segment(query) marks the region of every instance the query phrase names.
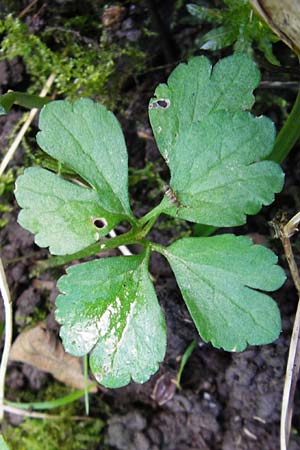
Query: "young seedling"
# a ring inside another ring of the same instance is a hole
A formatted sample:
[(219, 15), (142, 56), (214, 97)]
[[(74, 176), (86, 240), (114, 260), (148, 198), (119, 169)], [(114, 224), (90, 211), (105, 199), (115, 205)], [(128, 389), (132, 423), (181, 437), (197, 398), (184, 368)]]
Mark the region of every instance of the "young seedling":
[[(158, 148), (169, 167), (171, 176), (161, 203), (141, 219), (137, 219), (131, 210), (128, 193), (128, 174), (126, 146), (120, 126), (114, 115), (103, 106), (88, 99), (81, 99), (71, 104), (66, 101), (54, 101), (45, 106), (40, 114), (38, 143), (44, 151), (76, 172), (85, 183), (77, 184), (45, 169), (37, 167), (27, 169), (17, 181), (16, 197), (21, 209), (19, 223), (34, 234), (37, 245), (49, 248), (52, 254), (65, 255), (70, 260), (136, 242), (142, 243), (142, 254), (97, 259), (70, 267), (57, 283), (61, 293), (57, 299), (56, 319), (61, 325), (61, 336), (66, 351), (79, 357), (89, 354), (90, 366), (98, 382), (108, 387), (120, 387), (133, 380), (140, 383), (147, 381), (164, 357), (166, 346), (166, 324), (148, 271), (149, 257), (154, 250), (160, 253), (169, 261), (192, 318), (203, 340), (227, 351), (243, 351), (247, 345), (269, 344), (278, 337), (281, 327), (279, 311), (274, 301), (261, 291), (275, 291), (285, 280), (284, 271), (276, 265), (278, 259), (269, 249), (252, 243), (248, 237), (225, 234), (209, 237), (182, 238), (166, 248), (145, 238), (161, 213), (193, 222), (218, 227), (230, 227), (245, 224), (247, 214), (256, 214), (262, 206), (270, 204), (283, 185), (284, 176), (279, 165), (265, 159), (272, 150), (275, 135), (273, 123), (266, 117), (254, 117), (248, 111), (254, 102), (253, 91), (261, 79), (257, 67), (246, 55), (236, 54), (220, 61), (213, 69), (206, 57), (193, 57), (188, 64), (181, 64), (171, 73), (167, 84), (159, 85), (149, 105), (149, 116)], [(100, 239), (124, 219), (131, 224), (130, 232), (105, 241)]]

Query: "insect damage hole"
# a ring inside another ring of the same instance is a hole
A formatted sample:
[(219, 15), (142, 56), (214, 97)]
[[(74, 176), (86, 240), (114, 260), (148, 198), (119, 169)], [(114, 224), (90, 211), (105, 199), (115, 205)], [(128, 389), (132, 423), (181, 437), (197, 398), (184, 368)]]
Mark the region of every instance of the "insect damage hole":
[(99, 230), (104, 229), (107, 225), (108, 224), (105, 218), (94, 218), (93, 221), (93, 225)]
[(155, 101), (149, 105), (149, 109), (168, 109), (170, 106), (170, 100), (168, 99), (157, 99), (159, 100)]

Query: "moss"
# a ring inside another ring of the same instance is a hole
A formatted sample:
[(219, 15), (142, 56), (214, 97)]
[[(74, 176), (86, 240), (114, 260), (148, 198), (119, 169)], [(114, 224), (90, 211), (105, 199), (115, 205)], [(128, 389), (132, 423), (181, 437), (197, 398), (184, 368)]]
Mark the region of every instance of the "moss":
[[(74, 420), (71, 416), (82, 414), (82, 406), (77, 401), (62, 408), (51, 411), (51, 414), (61, 414), (61, 420), (56, 420), (34, 419), (29, 418), (23, 421), (19, 426), (15, 427), (4, 423), (2, 426), (2, 433), (10, 448), (14, 450), (58, 450), (62, 449), (67, 450), (95, 450), (100, 448), (104, 450), (102, 434), (104, 423), (101, 419), (83, 420)], [(39, 392), (37, 397), (44, 400), (57, 398), (65, 395), (69, 393), (69, 389), (57, 383), (52, 383), (50, 387)], [(30, 398), (28, 391), (26, 397), (26, 401), (37, 401), (37, 398)]]
[[(16, 57), (21, 57), (26, 67), (27, 72), (30, 76), (31, 86), (28, 92), (37, 93), (45, 83), (50, 74), (54, 72), (56, 76), (54, 82), (57, 94), (72, 99), (81, 96), (90, 96), (100, 99), (110, 107), (114, 107), (114, 101), (118, 97), (119, 83), (114, 83), (115, 93), (111, 89), (113, 76), (116, 72), (116, 67), (121, 58), (130, 58), (130, 64), (126, 64), (130, 72), (127, 76), (140, 71), (144, 66), (144, 54), (137, 48), (131, 44), (117, 45), (101, 38), (101, 31), (99, 29), (97, 38), (84, 38), (80, 32), (84, 28), (85, 23), (81, 16), (62, 27), (48, 27), (38, 35), (31, 32), (26, 24), (9, 14), (7, 17), (0, 21), (0, 33), (4, 35), (1, 44), (0, 59), (12, 59)], [(79, 32), (73, 28), (68, 28), (68, 24), (74, 26), (74, 22), (77, 27), (80, 22)], [(117, 80), (120, 74), (116, 75)]]
[(16, 450), (57, 450), (61, 449), (68, 450), (94, 450), (102, 440), (101, 436), (101, 432), (103, 425), (100, 420), (81, 422), (75, 421), (62, 416), (60, 421), (55, 420), (27, 419), (17, 427), (8, 426), (4, 428), (3, 434), (10, 448)]
[[(37, 33), (30, 30), (27, 24), (10, 14), (0, 20), (0, 34), (2, 38), (0, 52), (0, 60), (10, 60), (18, 57), (22, 59), (30, 78), (28, 92), (36, 94), (41, 90), (50, 74), (55, 73), (54, 89), (56, 97), (61, 96), (73, 100), (79, 97), (91, 97), (101, 102), (111, 109), (115, 109), (117, 105), (119, 111), (126, 107), (126, 95), (121, 94), (121, 90), (131, 76), (135, 76), (145, 68), (145, 56), (138, 46), (127, 42), (119, 43), (110, 42), (102, 28), (101, 22), (96, 14), (92, 15), (91, 11), (86, 16), (80, 15), (64, 20), (52, 17), (47, 27)], [(25, 167), (35, 159), (37, 153), (41, 159), (45, 158), (45, 168), (48, 164), (47, 156), (39, 154), (35, 141), (26, 146), (26, 139), (23, 139), (23, 146), (26, 152), (24, 163)], [(14, 138), (20, 125), (19, 121), (12, 131), (8, 141)]]

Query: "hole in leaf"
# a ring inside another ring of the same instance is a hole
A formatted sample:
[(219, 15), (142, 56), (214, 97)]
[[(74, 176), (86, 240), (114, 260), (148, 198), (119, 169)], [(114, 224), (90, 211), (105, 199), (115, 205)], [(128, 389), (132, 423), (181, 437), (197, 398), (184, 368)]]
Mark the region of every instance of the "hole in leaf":
[(156, 101), (149, 105), (149, 109), (166, 109), (170, 107), (170, 100), (168, 99), (160, 99)]
[(105, 218), (94, 218), (93, 220), (93, 224), (96, 228), (100, 230), (105, 228), (107, 226), (107, 222)]

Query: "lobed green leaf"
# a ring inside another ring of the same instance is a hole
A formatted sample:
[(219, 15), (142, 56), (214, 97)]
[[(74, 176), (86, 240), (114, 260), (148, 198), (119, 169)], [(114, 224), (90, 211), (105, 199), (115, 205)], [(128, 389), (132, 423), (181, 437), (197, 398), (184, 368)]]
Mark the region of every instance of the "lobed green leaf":
[(19, 205), (23, 208), (19, 214), (18, 221), (21, 226), (35, 234), (35, 242), (41, 247), (49, 247), (51, 253), (61, 255), (74, 253), (97, 241), (104, 236), (125, 217), (119, 214), (114, 214), (104, 209), (101, 205), (98, 194), (93, 190), (74, 184), (47, 170), (37, 167), (26, 169), (23, 175), (17, 178), (15, 195)]
[(76, 356), (82, 356), (90, 352), (90, 364), (97, 381), (107, 387), (115, 388), (128, 384), (131, 379), (140, 383), (145, 382), (158, 368), (158, 363), (163, 360), (166, 346), (166, 333), (164, 317), (157, 301), (156, 295), (148, 271), (148, 256), (140, 255), (126, 257), (114, 257), (92, 261), (71, 267), (67, 271), (67, 275), (62, 277), (57, 284), (62, 293), (56, 300), (57, 307), (56, 318), (62, 326), (61, 335), (66, 351)]
[(40, 115), (39, 125), (41, 130), (37, 136), (38, 143), (45, 152), (70, 167), (76, 172), (96, 190), (100, 198), (102, 207), (111, 213), (128, 215), (130, 219), (133, 218), (129, 203), (128, 192), (128, 160), (126, 146), (123, 134), (119, 124), (113, 113), (108, 111), (103, 105), (95, 103), (88, 99), (80, 99), (72, 104), (67, 101), (54, 101), (44, 107)]
[(165, 209), (168, 214), (199, 223), (216, 226), (234, 226), (243, 224), (246, 220), (246, 214), (255, 214), (260, 210), (262, 205), (270, 204), (274, 199), (274, 193), (280, 192), (283, 186), (284, 175), (279, 165), (271, 161), (261, 161), (271, 152), (274, 141), (274, 126), (268, 118), (263, 117), (255, 118), (248, 112), (231, 113), (223, 111), (219, 111), (210, 115), (203, 121), (188, 128), (179, 138), (169, 160), (171, 175), (170, 185), (174, 192), (180, 207), (175, 207), (169, 202)]
[(176, 199), (176, 207), (164, 198), (163, 211), (168, 214), (199, 223), (216, 226), (234, 226), (244, 224), (247, 214), (256, 214), (262, 206), (274, 201), (274, 194), (282, 189), (284, 177), (280, 168), (276, 163), (263, 161), (271, 152), (274, 144), (275, 134), (272, 122), (264, 117), (255, 118), (249, 113), (241, 110), (250, 108), (254, 98), (252, 92), (259, 82), (259, 72), (252, 60), (245, 55), (237, 54), (220, 61), (213, 70), (208, 59), (203, 57), (193, 58), (188, 65), (179, 65), (168, 78), (168, 85), (160, 85), (155, 92), (156, 98), (152, 99), (149, 106), (151, 123), (159, 149), (170, 168), (171, 175), (170, 186)]
[[(173, 147), (180, 136), (192, 123), (201, 121), (211, 113), (220, 110), (235, 112), (242, 110), (250, 109), (254, 102), (253, 90), (258, 86), (260, 79), (260, 73), (254, 62), (247, 56), (243, 54), (236, 54), (219, 61), (213, 68), (208, 58), (202, 56), (193, 58), (186, 64), (179, 64), (169, 77), (167, 84), (160, 84), (155, 91), (155, 97), (151, 99), (149, 106), (149, 115), (151, 124), (158, 147), (164, 158), (168, 161)], [(166, 99), (169, 106), (165, 108), (156, 106), (158, 99)]]
[(277, 257), (267, 248), (257, 245), (253, 245), (249, 238), (227, 234), (206, 238), (182, 238), (163, 251), (169, 262), (176, 277), (181, 292), (197, 328), (204, 341), (212, 343), (215, 347), (224, 349), (228, 351), (243, 351), (247, 344), (256, 345), (270, 343), (278, 337), (281, 327), (279, 310), (275, 302), (269, 296), (259, 291), (272, 291), (277, 289), (283, 284), (285, 277), (283, 270), (277, 264)]

